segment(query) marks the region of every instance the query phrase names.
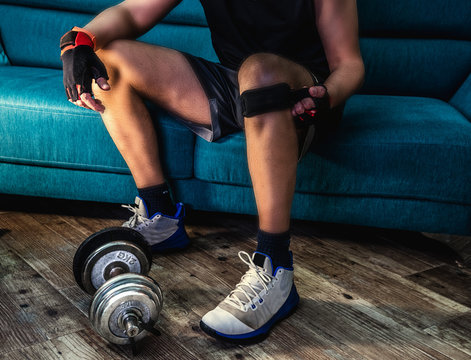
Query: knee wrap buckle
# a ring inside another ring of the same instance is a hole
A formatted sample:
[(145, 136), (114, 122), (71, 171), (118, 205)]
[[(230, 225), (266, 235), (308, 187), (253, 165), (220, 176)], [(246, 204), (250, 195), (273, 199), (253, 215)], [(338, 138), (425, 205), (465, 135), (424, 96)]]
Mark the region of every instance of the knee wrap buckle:
[[(329, 108), (328, 95), (326, 88), (326, 95), (321, 98), (313, 98), (309, 92), (309, 88), (304, 88), (296, 90), (292, 90), (287, 83), (280, 83), (270, 86), (244, 91), (241, 95), (242, 112), (244, 117), (252, 117), (261, 114), (274, 111), (283, 110), (291, 107), (303, 98), (312, 98), (315, 103), (315, 108), (317, 111), (324, 110)], [(321, 84), (316, 84), (316, 86), (321, 86), (326, 87)]]

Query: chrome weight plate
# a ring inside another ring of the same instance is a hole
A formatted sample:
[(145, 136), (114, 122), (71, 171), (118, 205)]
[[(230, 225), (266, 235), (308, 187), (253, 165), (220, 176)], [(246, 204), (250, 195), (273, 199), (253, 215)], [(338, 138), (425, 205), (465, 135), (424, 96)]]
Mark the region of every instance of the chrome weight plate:
[(74, 274), (78, 284), (89, 294), (94, 294), (96, 290), (111, 278), (120, 274), (127, 273), (147, 274), (151, 268), (152, 256), (149, 247), (141, 234), (134, 230), (126, 228), (109, 228), (94, 234), (85, 240), (76, 252), (74, 259)]
[(112, 343), (117, 344), (129, 344), (131, 340), (138, 341), (147, 335), (149, 327), (153, 327), (161, 311), (163, 302), (163, 298), (161, 290), (158, 284), (153, 279), (142, 275), (129, 273), (119, 275), (111, 279), (98, 289), (93, 299), (89, 309), (89, 319), (93, 327), (98, 334)]

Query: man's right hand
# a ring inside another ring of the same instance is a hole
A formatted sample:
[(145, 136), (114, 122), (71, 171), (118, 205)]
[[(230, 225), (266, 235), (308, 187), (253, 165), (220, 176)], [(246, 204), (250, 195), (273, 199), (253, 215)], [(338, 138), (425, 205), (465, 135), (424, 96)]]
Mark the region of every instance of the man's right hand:
[(74, 27), (71, 31), (67, 32), (61, 39), (60, 43), (61, 53), (61, 59), (63, 63), (63, 79), (64, 85), (68, 99), (76, 105), (100, 112), (103, 112), (105, 108), (99, 100), (93, 98), (92, 85), (92, 79), (94, 79), (100, 88), (105, 91), (111, 89), (107, 81), (109, 79), (104, 65), (95, 53), (95, 40), (93, 35), (89, 32), (80, 28)]

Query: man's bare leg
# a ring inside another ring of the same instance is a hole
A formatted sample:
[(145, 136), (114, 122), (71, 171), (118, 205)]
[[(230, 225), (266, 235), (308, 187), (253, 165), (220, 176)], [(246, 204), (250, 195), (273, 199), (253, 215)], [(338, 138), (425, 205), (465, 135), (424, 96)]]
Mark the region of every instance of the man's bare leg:
[[(257, 251), (252, 255), (242, 252), (238, 255), (249, 268), (237, 286), (217, 307), (205, 314), (200, 323), (201, 328), (209, 335), (227, 340), (256, 341), (266, 336), (273, 325), (291, 313), (299, 302), (299, 297), (293, 279), (292, 259), (289, 250), (289, 240), (290, 212), (295, 186), (298, 155), (298, 140), (291, 109), (258, 115), (245, 119), (248, 162), (258, 210), (260, 230), (257, 235)], [(284, 82), (295, 88), (312, 85), (313, 81), (308, 71), (301, 66), (272, 54), (257, 54), (251, 56), (243, 63), (239, 72), (239, 84), (241, 93), (248, 90), (264, 87)]]
[[(94, 94), (104, 107), (102, 118), (109, 133), (132, 173), (140, 196), (135, 207), (128, 207), (134, 214), (124, 225), (140, 232), (151, 246), (153, 251), (164, 251), (182, 249), (190, 243), (183, 224), (184, 211), (181, 204), (173, 205), (159, 159), (157, 139), (152, 120), (143, 99), (148, 99), (163, 108), (183, 118), (205, 125), (211, 125), (208, 100), (191, 66), (183, 55), (177, 51), (134, 41), (117, 40), (96, 53), (105, 65), (109, 74), (111, 89), (106, 91), (94, 86)], [(165, 216), (152, 216), (158, 212)]]
[[(245, 127), (247, 146), (248, 163), (253, 185), (259, 217), (259, 225), (261, 230), (271, 233), (281, 233), (289, 230), (291, 205), (295, 188), (298, 153), (298, 140), (291, 109), (258, 115), (245, 120)], [(241, 93), (247, 90), (268, 86), (283, 82), (287, 83), (293, 88), (299, 88), (313, 85), (312, 77), (305, 68), (286, 59), (270, 54), (256, 54), (246, 59), (239, 72), (239, 84)]]
[(142, 99), (147, 98), (162, 107), (179, 116), (201, 124), (211, 124), (208, 100), (199, 82), (190, 65), (182, 54), (173, 50), (133, 41), (119, 40), (112, 43), (97, 53), (106, 66), (109, 73), (111, 90), (104, 91), (95, 86), (94, 93), (105, 107), (102, 118), (107, 129), (121, 154), (129, 167), (138, 188), (143, 188), (163, 183), (165, 179), (160, 164), (156, 134), (150, 115)]

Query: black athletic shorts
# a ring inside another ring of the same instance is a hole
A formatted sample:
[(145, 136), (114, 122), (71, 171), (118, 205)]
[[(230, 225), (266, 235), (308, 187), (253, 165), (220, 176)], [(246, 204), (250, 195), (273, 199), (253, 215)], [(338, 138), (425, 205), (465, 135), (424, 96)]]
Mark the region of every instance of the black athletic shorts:
[[(211, 126), (206, 126), (182, 119), (179, 120), (196, 134), (201, 137), (210, 142), (220, 139), (232, 133), (240, 131), (244, 129), (244, 120), (241, 107), (237, 72), (221, 65), (186, 53), (183, 53), (191, 65), (205, 92), (209, 101), (211, 117)], [(315, 125), (308, 128), (297, 130), (300, 137), (300, 158), (313, 143), (321, 142), (326, 139), (328, 134), (334, 132), (338, 126), (342, 117), (344, 106), (340, 106), (321, 116), (316, 115)], [(324, 79), (318, 79), (322, 82)]]

